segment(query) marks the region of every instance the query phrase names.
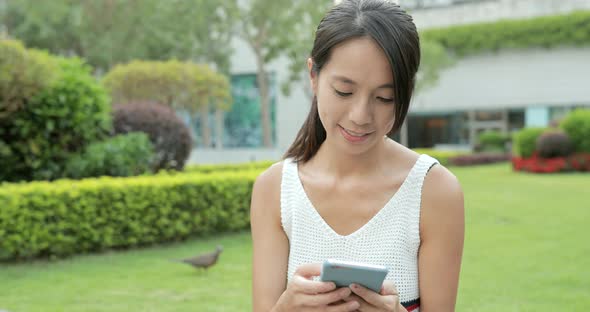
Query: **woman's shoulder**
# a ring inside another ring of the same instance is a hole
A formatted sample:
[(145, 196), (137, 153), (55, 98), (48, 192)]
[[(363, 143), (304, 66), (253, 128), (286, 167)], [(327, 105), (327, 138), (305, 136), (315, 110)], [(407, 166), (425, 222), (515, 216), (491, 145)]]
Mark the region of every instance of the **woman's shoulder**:
[(280, 191), (283, 167), (284, 161), (280, 161), (272, 165), (261, 173), (255, 180), (252, 190), (251, 205), (251, 219), (254, 224), (266, 224), (266, 221), (279, 224), (280, 220)]
[[(428, 171), (424, 179), (422, 187), (422, 198), (423, 206), (428, 206), (431, 202), (438, 206), (457, 206), (458, 201), (462, 203), (463, 197), (462, 189), (459, 181), (455, 175), (447, 168), (437, 162)], [(406, 168), (417, 162), (421, 155), (425, 155), (431, 157), (431, 159), (437, 160), (426, 154), (420, 154), (396, 142), (394, 147), (395, 151), (399, 158), (398, 161), (406, 164)]]
[(433, 233), (443, 231), (445, 226), (459, 225), (464, 218), (464, 201), (463, 190), (457, 177), (447, 168), (442, 165), (438, 164), (432, 167), (424, 179), (422, 187), (421, 212), (421, 227), (423, 232), (429, 232)]
[(273, 189), (280, 190), (283, 168), (285, 161), (289, 160), (282, 160), (273, 164), (258, 175), (254, 183), (253, 192), (257, 189), (261, 189), (264, 190), (264, 193), (271, 193)]

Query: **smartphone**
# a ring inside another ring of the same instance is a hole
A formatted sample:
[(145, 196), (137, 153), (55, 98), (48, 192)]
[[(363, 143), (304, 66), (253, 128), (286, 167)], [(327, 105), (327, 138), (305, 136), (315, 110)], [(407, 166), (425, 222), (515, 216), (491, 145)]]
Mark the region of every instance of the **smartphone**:
[(388, 269), (384, 266), (374, 265), (354, 262), (329, 259), (324, 261), (320, 277), (321, 281), (334, 282), (337, 287), (348, 287), (350, 284), (355, 283), (361, 285), (378, 293), (380, 292), (383, 283), (388, 272)]

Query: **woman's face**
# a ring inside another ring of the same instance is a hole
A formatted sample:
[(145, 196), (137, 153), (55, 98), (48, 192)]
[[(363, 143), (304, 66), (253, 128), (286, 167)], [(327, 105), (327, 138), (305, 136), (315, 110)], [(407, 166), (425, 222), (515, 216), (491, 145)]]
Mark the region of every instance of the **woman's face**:
[[(381, 48), (373, 39), (365, 37), (348, 40), (334, 47), (329, 60), (320, 71), (319, 75), (311, 74), (312, 86), (317, 97), (319, 117), (326, 131), (326, 142), (343, 152), (353, 154), (359, 154), (365, 152), (383, 141), (384, 136), (391, 131), (394, 121), (394, 95), (392, 71), (389, 62)], [(312, 62), (310, 58), (307, 65), (311, 68)]]

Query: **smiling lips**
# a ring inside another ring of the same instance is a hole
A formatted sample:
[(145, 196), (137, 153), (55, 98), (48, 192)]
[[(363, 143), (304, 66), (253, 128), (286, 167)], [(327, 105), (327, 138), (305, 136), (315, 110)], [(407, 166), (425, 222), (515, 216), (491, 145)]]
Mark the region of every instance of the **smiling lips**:
[(355, 143), (357, 143), (365, 141), (373, 132), (365, 133), (361, 133), (346, 129), (340, 126), (339, 126), (341, 134), (342, 134), (344, 138), (350, 142)]

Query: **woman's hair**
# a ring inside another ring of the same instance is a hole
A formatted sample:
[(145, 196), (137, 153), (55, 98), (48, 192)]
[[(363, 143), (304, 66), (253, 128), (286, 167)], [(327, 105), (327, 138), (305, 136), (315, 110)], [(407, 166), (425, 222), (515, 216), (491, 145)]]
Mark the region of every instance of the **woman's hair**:
[[(394, 79), (395, 105), (395, 121), (390, 134), (394, 133), (399, 130), (407, 114), (415, 83), (415, 78), (420, 62), (420, 49), (418, 32), (411, 16), (390, 0), (345, 0), (332, 8), (321, 21), (317, 29), (311, 56), (313, 63), (312, 71), (318, 76), (324, 66), (329, 60), (333, 47), (350, 39), (362, 37), (370, 37), (379, 44), (389, 61)], [(326, 132), (320, 120), (317, 105), (317, 97), (314, 96), (310, 111), (294, 142), (290, 147), (284, 157), (292, 158), (296, 161), (306, 162), (314, 156), (326, 138)]]

